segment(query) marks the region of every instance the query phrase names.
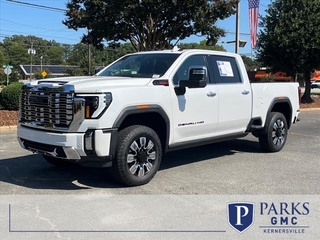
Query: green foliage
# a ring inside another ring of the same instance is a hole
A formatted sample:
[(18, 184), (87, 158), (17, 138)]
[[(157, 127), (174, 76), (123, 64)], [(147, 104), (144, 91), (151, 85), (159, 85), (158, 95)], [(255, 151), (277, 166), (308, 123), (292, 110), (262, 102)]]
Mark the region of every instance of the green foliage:
[(14, 69), (18, 69), (18, 67), (21, 63), (22, 64), (30, 62), (30, 57), (28, 54), (27, 50), (28, 48), (20, 43), (16, 42), (11, 42), (7, 45), (6, 43), (3, 45), (7, 46), (6, 49), (5, 53), (9, 61), (10, 65), (12, 65)]
[[(4, 58), (7, 61), (4, 63), (10, 63), (13, 67), (13, 69), (18, 69), (19, 65), (24, 64), (30, 64), (32, 56), (32, 61), (33, 65), (41, 65), (41, 55), (43, 64), (49, 65), (58, 64), (62, 64), (63, 62), (64, 46), (54, 41), (49, 41), (35, 36), (31, 36), (13, 35), (14, 36), (4, 38), (3, 42), (0, 47), (0, 62), (1, 60), (1, 52), (3, 52)], [(36, 52), (36, 53), (31, 56), (28, 52), (28, 49), (32, 47)]]
[(2, 67), (0, 70), (0, 85), (3, 84), (1, 85), (6, 85), (6, 83), (7, 75), (4, 73)]
[(266, 75), (261, 78), (261, 82), (274, 82), (274, 78), (272, 74), (267, 74), (269, 75)]
[[(88, 74), (89, 57), (88, 56), (88, 45), (81, 43), (73, 45), (65, 44), (61, 44), (54, 41), (49, 41), (33, 36), (24, 36), (14, 35), (11, 37), (5, 37), (2, 43), (0, 41), (0, 84), (6, 85), (6, 76), (2, 70), (1, 66), (5, 64), (9, 64), (13, 66), (12, 72), (9, 76), (9, 83), (18, 81), (21, 77), (18, 71), (20, 69), (19, 65), (30, 65), (31, 59), (31, 55), (27, 53), (32, 44), (33, 48), (36, 50), (36, 54), (32, 55), (32, 61), (33, 65), (68, 65), (79, 66), (80, 69), (70, 71), (69, 74), (73, 76), (80, 75), (84, 75)], [(111, 47), (103, 47), (103, 49), (99, 49), (91, 45), (91, 73), (93, 73), (96, 66), (103, 66), (107, 65), (125, 54), (135, 51), (130, 43), (123, 43), (113, 48)], [(42, 77), (40, 72), (34, 72), (34, 77), (37, 79), (41, 79)], [(49, 73), (45, 78), (51, 77)]]
[[(11, 74), (9, 76), (8, 81), (9, 79), (9, 84), (14, 82), (18, 82), (19, 78), (20, 80), (20, 76), (18, 72), (19, 71), (13, 70)], [(0, 84), (7, 85), (7, 75), (4, 73), (2, 68), (0, 68)]]
[(226, 50), (223, 46), (217, 45), (213, 46), (209, 46), (206, 44), (206, 40), (203, 40), (199, 43), (180, 43), (178, 46), (179, 48), (184, 49), (204, 49), (211, 50), (222, 51), (226, 51)]
[(19, 108), (19, 96), (21, 88), (23, 84), (21, 83), (13, 83), (3, 88), (0, 94), (0, 108), (8, 110), (18, 110)]
[(7, 63), (8, 61), (8, 59), (6, 55), (5, 56), (5, 51), (3, 46), (2, 45), (1, 43), (0, 45), (0, 66), (1, 66)]
[(63, 57), (63, 52), (64, 52), (62, 47), (60, 46), (53, 46), (49, 48), (47, 52), (46, 50), (46, 55), (45, 60), (47, 65), (48, 61), (51, 65), (58, 65), (63, 64), (63, 60), (62, 55)]
[(70, 0), (67, 4), (66, 19), (63, 23), (68, 27), (76, 30), (80, 28), (85, 28), (89, 29), (88, 34), (83, 37), (82, 42), (87, 43), (91, 43), (96, 46), (102, 47), (103, 40), (107, 41), (109, 46), (113, 45), (117, 46), (120, 41), (130, 41), (136, 51), (169, 48), (172, 42), (184, 39), (192, 35), (199, 35), (204, 36), (214, 41), (225, 34), (224, 30), (217, 27), (215, 24), (219, 19), (223, 19), (235, 13), (236, 7), (238, 0), (200, 0), (196, 1), (192, 0), (121, 0), (97, 0), (93, 1), (81, 0)]
[(253, 71), (260, 68), (261, 67), (261, 63), (256, 60), (253, 59), (246, 56), (241, 56), (245, 65), (247, 71)]
[[(99, 49), (91, 45), (91, 73), (94, 73), (95, 66), (105, 66), (114, 61), (120, 57), (124, 55), (135, 51), (130, 43), (123, 43), (113, 47), (103, 47), (103, 49)], [(75, 45), (71, 48), (69, 50), (67, 62), (68, 65), (80, 66), (80, 69), (69, 69), (67, 74), (72, 76), (83, 75), (88, 75), (88, 45), (81, 43)]]
[(296, 73), (302, 73), (305, 79), (306, 89), (303, 98), (306, 100), (310, 99), (310, 75), (312, 70), (320, 66), (320, 20), (319, 16), (320, 8), (320, 0), (276, 0), (271, 3), (266, 11), (266, 16), (261, 18), (260, 26), (262, 27), (259, 36), (257, 47), (258, 57), (266, 66), (271, 68), (273, 72), (282, 71), (293, 77)]
[(84, 74), (83, 70), (80, 68), (66, 68), (66, 71), (67, 75), (72, 76), (83, 76)]

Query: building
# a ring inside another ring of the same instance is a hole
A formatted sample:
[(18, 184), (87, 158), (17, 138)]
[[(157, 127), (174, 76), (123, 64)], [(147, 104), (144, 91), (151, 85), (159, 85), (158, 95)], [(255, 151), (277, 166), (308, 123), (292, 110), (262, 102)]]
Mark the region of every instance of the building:
[(320, 71), (319, 70), (315, 70), (312, 76), (311, 81), (313, 81), (320, 80)]
[(290, 76), (286, 75), (286, 73), (282, 72), (271, 73), (271, 72), (265, 69), (260, 69), (262, 70), (252, 71), (248, 72), (248, 75), (251, 82), (259, 82), (264, 81), (267, 79), (272, 79), (272, 81), (279, 82), (289, 82), (294, 81), (294, 78)]
[[(32, 72), (33, 76), (35, 73), (42, 73), (45, 75), (49, 75), (52, 77), (59, 77), (68, 76), (67, 70), (70, 69), (79, 69), (79, 66), (63, 65), (32, 65)], [(21, 75), (24, 80), (30, 79), (30, 72), (31, 68), (30, 65), (19, 65), (19, 71)]]

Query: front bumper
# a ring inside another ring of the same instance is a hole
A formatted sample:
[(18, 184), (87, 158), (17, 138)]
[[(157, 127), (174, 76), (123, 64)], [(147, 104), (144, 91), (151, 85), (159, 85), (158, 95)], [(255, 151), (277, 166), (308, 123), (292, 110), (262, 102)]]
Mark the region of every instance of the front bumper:
[(114, 155), (116, 144), (116, 137), (117, 129), (99, 129), (89, 130), (84, 133), (65, 133), (49, 132), (26, 127), (19, 125), (17, 130), (18, 140), (22, 148), (26, 149), (30, 151), (51, 156), (58, 158), (77, 161), (83, 159), (90, 160), (90, 158), (94, 159), (99, 158), (104, 159), (113, 157)]

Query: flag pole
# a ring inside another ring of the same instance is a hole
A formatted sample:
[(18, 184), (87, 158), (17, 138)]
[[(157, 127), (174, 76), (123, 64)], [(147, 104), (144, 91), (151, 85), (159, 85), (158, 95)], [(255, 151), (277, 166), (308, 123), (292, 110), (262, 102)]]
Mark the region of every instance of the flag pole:
[(239, 35), (240, 29), (239, 31), (240, 27), (240, 0), (239, 0), (237, 5), (236, 14), (236, 33), (235, 48), (235, 53), (239, 53), (239, 41), (240, 43)]

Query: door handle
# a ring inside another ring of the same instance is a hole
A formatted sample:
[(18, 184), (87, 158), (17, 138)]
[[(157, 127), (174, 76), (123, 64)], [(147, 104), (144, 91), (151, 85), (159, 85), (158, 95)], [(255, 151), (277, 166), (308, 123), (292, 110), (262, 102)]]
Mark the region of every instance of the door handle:
[(212, 97), (216, 96), (216, 93), (212, 92), (208, 92), (207, 95), (208, 97)]
[(242, 94), (245, 95), (249, 94), (249, 91), (248, 90), (244, 90), (243, 89)]

